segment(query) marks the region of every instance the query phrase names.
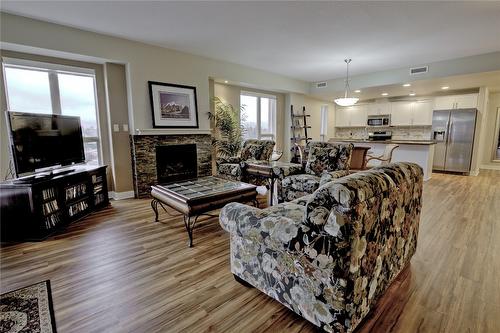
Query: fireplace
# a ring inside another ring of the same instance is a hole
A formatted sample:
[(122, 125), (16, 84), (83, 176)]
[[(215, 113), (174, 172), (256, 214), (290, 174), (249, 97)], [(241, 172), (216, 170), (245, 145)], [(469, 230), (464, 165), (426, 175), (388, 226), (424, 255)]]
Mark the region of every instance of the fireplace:
[(159, 184), (189, 179), (197, 177), (197, 155), (196, 144), (174, 144), (172, 145), (162, 145), (156, 146), (156, 158), (157, 178)]

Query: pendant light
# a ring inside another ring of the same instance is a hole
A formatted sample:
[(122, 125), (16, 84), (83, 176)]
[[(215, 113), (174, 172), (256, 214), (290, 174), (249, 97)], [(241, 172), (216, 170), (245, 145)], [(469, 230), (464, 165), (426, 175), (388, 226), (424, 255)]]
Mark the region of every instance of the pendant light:
[(346, 72), (345, 89), (344, 97), (335, 99), (334, 101), (337, 105), (342, 106), (351, 106), (357, 103), (359, 99), (360, 98), (353, 97), (349, 97), (349, 92), (350, 88), (349, 83), (349, 64), (351, 61), (351, 59), (347, 59), (343, 60), (345, 61), (347, 68)]

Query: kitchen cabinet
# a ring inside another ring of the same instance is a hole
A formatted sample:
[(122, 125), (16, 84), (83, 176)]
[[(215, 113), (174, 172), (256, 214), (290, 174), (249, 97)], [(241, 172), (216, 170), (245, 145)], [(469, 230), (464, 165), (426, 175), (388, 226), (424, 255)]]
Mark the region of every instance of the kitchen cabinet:
[(373, 103), (367, 105), (367, 115), (386, 115), (390, 114), (391, 110), (391, 104), (393, 103)]
[(408, 101), (394, 102), (392, 103), (391, 118), (391, 126), (428, 126), (432, 125), (432, 119), (433, 105), (432, 101), (428, 100), (422, 101)]
[(473, 108), (477, 108), (477, 104), (478, 94), (463, 94), (465, 95), (460, 95), (440, 96), (435, 98), (434, 110), (443, 110), (458, 109)]
[(393, 102), (391, 110), (391, 126), (410, 126), (412, 122), (413, 112), (412, 102), (404, 101), (399, 102)]
[(342, 107), (337, 107), (336, 111), (336, 115), (335, 126), (338, 127), (362, 127), (366, 126), (367, 119), (366, 110), (366, 105), (354, 105), (356, 106)]
[(428, 126), (432, 125), (433, 111), (433, 103), (430, 99), (425, 101), (417, 101), (413, 103), (412, 114), (412, 125), (417, 126)]

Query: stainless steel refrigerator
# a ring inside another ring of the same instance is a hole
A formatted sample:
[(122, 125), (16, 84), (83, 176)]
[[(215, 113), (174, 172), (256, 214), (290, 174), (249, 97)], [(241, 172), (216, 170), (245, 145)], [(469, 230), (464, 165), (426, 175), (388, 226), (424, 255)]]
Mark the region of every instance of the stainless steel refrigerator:
[(456, 109), (454, 110), (438, 110), (433, 112), (432, 133), (432, 138), (436, 141), (433, 165), (433, 170), (459, 172), (465, 173), (470, 171), (476, 120), (476, 109)]

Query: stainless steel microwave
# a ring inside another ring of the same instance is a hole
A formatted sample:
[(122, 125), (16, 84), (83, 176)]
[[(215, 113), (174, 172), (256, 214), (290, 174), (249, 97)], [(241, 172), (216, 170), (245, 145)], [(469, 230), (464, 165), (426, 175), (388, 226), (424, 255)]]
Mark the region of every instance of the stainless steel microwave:
[(369, 117), (368, 115), (367, 125), (370, 126), (390, 126), (390, 115), (370, 115)]

